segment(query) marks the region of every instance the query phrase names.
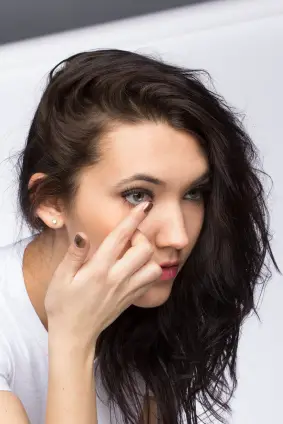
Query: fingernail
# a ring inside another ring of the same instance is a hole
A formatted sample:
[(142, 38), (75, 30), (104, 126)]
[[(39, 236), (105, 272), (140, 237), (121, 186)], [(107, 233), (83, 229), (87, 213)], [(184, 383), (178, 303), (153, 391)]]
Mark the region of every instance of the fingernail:
[(78, 233), (75, 237), (74, 241), (77, 247), (81, 248), (85, 247), (86, 242), (85, 241)]
[(148, 213), (152, 208), (153, 207), (153, 203), (152, 202), (148, 202), (146, 206), (145, 206), (143, 210), (144, 210), (144, 213)]

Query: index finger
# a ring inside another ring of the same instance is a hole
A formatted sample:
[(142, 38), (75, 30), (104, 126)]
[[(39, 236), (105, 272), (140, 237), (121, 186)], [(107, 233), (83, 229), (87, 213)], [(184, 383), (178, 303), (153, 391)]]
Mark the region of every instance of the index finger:
[(133, 235), (139, 225), (147, 215), (153, 206), (153, 202), (143, 202), (134, 208), (127, 217), (122, 220), (107, 237), (106, 237), (97, 250), (95, 254), (95, 260), (98, 260), (98, 263), (103, 263), (107, 262), (109, 265), (115, 262)]

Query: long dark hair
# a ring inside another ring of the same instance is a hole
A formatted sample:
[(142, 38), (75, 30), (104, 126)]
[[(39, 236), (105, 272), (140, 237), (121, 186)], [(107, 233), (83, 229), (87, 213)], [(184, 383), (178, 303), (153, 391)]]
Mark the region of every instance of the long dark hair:
[[(265, 262), (268, 255), (275, 268), (279, 271), (270, 246), (269, 219), (261, 176), (265, 175), (259, 168), (257, 151), (238, 116), (215, 91), (208, 88), (201, 78), (209, 76), (205, 71), (187, 69), (165, 63), (154, 58), (127, 51), (106, 49), (77, 54), (61, 62), (50, 72), (48, 83), (32, 121), (26, 144), (18, 159), (19, 179), (18, 199), (21, 212), (32, 233), (44, 231), (47, 227), (34, 213), (38, 205), (48, 196), (61, 198), (70, 204), (77, 191), (76, 177), (83, 168), (99, 161), (102, 136), (118, 123), (149, 121), (164, 121), (174, 128), (193, 134), (199, 141), (207, 155), (212, 175), (212, 186), (205, 205), (205, 220), (200, 236), (191, 254), (175, 281), (168, 301), (160, 307), (147, 309), (131, 306), (101, 333), (97, 345), (98, 363), (103, 385), (109, 397), (110, 406), (119, 405), (126, 424), (134, 424), (142, 410), (137, 392), (135, 374), (145, 383), (146, 393), (152, 392), (156, 399), (162, 424), (182, 423), (181, 416), (186, 417), (187, 423), (198, 424), (197, 403), (220, 422), (225, 422), (224, 413), (231, 413), (229, 402), (237, 385), (236, 361), (240, 331), (245, 317), (256, 310), (255, 294), (257, 285), (263, 286), (271, 276), (270, 265)], [(28, 189), (29, 178), (36, 172), (43, 172), (47, 176)]]

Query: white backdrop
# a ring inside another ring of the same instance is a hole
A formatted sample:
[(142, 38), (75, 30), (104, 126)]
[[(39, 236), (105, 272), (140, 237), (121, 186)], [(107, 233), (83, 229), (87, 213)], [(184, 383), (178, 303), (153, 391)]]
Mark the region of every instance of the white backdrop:
[[(279, 264), (283, 270), (283, 188), (283, 106), (283, 0), (257, 0), (251, 1), (233, 0), (188, 7), (132, 19), (21, 42), (0, 47), (0, 225), (1, 231), (0, 246), (13, 241), (18, 237), (16, 222), (15, 205), (16, 187), (14, 183), (16, 176), (11, 163), (5, 159), (23, 146), (31, 117), (45, 82), (46, 74), (57, 62), (70, 55), (80, 51), (104, 47), (114, 47), (154, 54), (175, 63), (189, 67), (206, 69), (211, 73), (217, 90), (241, 112), (246, 114), (246, 126), (260, 150), (265, 169), (271, 176), (274, 183), (270, 199), (271, 221), (274, 234), (273, 249)], [(233, 414), (230, 424), (276, 424), (282, 422), (281, 412), (283, 371), (281, 363), (283, 355), (283, 278), (276, 273), (266, 289), (260, 309), (261, 323), (253, 316), (246, 322), (240, 342), (238, 367), (239, 385), (232, 403)]]

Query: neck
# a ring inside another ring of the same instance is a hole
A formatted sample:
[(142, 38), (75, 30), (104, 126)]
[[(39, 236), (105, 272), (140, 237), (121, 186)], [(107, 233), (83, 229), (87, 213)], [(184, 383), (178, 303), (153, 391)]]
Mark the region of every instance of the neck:
[(63, 258), (68, 248), (68, 240), (64, 229), (60, 229), (55, 231), (50, 229), (35, 237), (25, 250), (23, 261), (23, 272), (26, 288), (32, 304), (35, 310), (47, 330), (47, 318), (44, 306), (44, 300), (49, 284), (56, 269)]

